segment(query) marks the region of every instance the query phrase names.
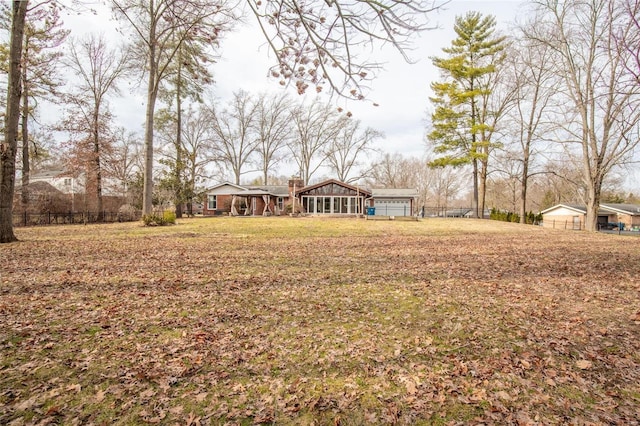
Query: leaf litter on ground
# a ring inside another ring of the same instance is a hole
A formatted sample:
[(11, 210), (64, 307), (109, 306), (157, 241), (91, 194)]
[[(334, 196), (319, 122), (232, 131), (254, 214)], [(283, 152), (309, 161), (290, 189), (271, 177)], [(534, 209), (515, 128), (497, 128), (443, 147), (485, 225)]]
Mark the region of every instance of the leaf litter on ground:
[(639, 293), (640, 247), (636, 238), (549, 230), (522, 225), (463, 220), (403, 222), (308, 218), (206, 218), (182, 220), (176, 227), (150, 229), (130, 224), (17, 229), (21, 242), (0, 247), (0, 423), (18, 425), (54, 424), (372, 424), (638, 424), (640, 408)]

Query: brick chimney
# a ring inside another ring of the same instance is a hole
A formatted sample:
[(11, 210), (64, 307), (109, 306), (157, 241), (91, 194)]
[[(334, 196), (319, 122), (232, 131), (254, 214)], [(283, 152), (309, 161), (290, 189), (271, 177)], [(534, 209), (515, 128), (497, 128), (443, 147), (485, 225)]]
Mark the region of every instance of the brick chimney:
[(295, 196), (294, 189), (295, 186), (295, 191), (299, 191), (303, 186), (304, 188), (304, 181), (298, 177), (292, 177), (288, 182), (288, 187), (289, 197), (291, 198)]

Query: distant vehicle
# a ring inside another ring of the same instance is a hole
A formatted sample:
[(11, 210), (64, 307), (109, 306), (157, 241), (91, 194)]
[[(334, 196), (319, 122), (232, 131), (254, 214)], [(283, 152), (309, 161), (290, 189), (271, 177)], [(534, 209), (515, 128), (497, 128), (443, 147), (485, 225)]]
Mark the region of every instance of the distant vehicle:
[(611, 222), (604, 224), (600, 224), (599, 227), (602, 230), (624, 230), (624, 223), (620, 222)]

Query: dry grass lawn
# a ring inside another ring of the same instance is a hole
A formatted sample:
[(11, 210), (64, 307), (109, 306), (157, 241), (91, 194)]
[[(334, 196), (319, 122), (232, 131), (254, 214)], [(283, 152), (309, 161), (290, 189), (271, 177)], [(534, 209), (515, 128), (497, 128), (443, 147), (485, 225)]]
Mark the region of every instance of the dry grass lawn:
[(21, 242), (0, 246), (0, 424), (23, 425), (56, 424), (281, 424), (359, 425), (364, 424), (636, 424), (640, 422), (640, 240), (630, 237), (550, 230), (514, 224), (457, 219), (411, 222), (305, 218), (203, 218), (183, 220), (173, 227), (145, 228), (138, 223), (95, 226), (69, 226), (17, 229)]

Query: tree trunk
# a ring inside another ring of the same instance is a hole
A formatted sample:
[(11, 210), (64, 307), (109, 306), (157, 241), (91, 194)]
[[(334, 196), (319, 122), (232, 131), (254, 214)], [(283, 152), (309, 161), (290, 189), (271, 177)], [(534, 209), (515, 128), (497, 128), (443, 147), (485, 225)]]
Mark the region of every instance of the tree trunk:
[(22, 173), (21, 186), (22, 188), (21, 201), (23, 209), (26, 213), (28, 207), (29, 199), (28, 187), (30, 178), (30, 163), (29, 144), (28, 121), (29, 113), (28, 90), (28, 86), (26, 72), (26, 67), (23, 67), (22, 78), (23, 86), (24, 90), (22, 96), (22, 123), (21, 127), (22, 133)]
[(13, 231), (13, 200), (15, 185), (15, 166), (19, 120), (20, 116), (20, 102), (22, 93), (21, 74), (22, 46), (28, 1), (18, 1), (13, 1), (12, 10), (11, 38), (10, 42), (7, 102), (5, 119), (4, 140), (0, 147), (0, 243), (12, 242), (17, 240)]
[(484, 153), (487, 155), (486, 160), (482, 160), (480, 163), (481, 167), (480, 168), (479, 191), (479, 217), (484, 219), (485, 204), (486, 194), (486, 189), (488, 162), (488, 153)]
[(602, 183), (602, 179), (596, 178), (591, 181), (588, 189), (587, 212), (585, 220), (585, 230), (588, 231), (593, 232), (597, 231), (597, 226), (598, 212), (600, 200)]
[(176, 157), (174, 183), (175, 187), (174, 190), (176, 218), (182, 218), (182, 211), (183, 195), (181, 178), (183, 165), (182, 154), (182, 125), (181, 102), (181, 64), (182, 60), (179, 56), (178, 63), (176, 93), (177, 110), (176, 121), (176, 141), (175, 145), (176, 149)]
[(99, 122), (99, 111), (97, 106), (94, 111), (93, 124), (93, 133), (94, 159), (93, 158), (96, 180), (96, 191), (97, 203), (96, 203), (98, 222), (103, 221), (103, 208), (102, 185), (102, 180), (100, 156), (101, 152), (100, 147)]
[(523, 159), (523, 168), (521, 176), (520, 204), (520, 224), (526, 224), (526, 207), (527, 199), (528, 179), (528, 175), (529, 155), (528, 151), (525, 151)]
[[(155, 104), (157, 96), (157, 84), (156, 80), (157, 66), (155, 59), (155, 46), (152, 42), (149, 47), (149, 56), (148, 60), (149, 70), (149, 77), (147, 93), (147, 100), (145, 120), (145, 153), (143, 191), (143, 216), (152, 213), (153, 207), (153, 140)], [(155, 36), (153, 26), (149, 40), (155, 40)]]
[(472, 218), (479, 218), (478, 205), (478, 197), (479, 192), (478, 185), (478, 161), (475, 157), (472, 161), (473, 165), (473, 189), (472, 212)]

